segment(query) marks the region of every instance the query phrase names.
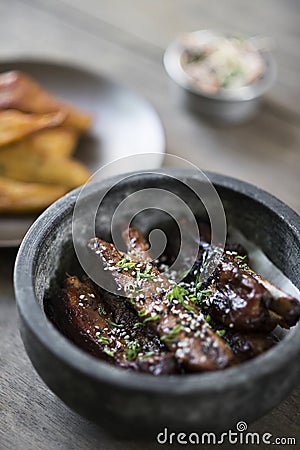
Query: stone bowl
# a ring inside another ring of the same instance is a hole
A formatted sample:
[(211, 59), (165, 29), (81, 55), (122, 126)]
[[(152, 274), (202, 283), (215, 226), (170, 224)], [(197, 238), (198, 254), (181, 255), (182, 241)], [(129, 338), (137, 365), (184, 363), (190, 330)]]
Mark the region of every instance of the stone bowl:
[[(238, 421), (251, 422), (268, 412), (288, 395), (299, 379), (300, 371), (300, 328), (299, 324), (289, 331), (280, 343), (260, 356), (239, 366), (216, 372), (155, 377), (150, 375), (131, 372), (116, 367), (95, 358), (76, 346), (57, 330), (44, 312), (44, 299), (57, 294), (66, 272), (74, 274), (81, 270), (74, 250), (72, 238), (72, 212), (81, 189), (77, 189), (59, 200), (47, 209), (30, 228), (20, 247), (16, 262), (14, 278), (16, 299), (20, 318), (20, 329), (25, 348), (35, 368), (48, 387), (67, 405), (76, 412), (100, 425), (109, 432), (131, 438), (153, 438), (166, 428), (171, 432), (221, 431), (234, 427)], [(300, 217), (287, 206), (269, 194), (244, 182), (213, 173), (206, 173), (222, 200), (228, 224), (242, 231), (244, 235), (258, 245), (268, 258), (300, 289)], [(173, 182), (173, 177), (197, 183), (197, 172), (167, 169), (168, 176), (162, 176), (157, 170), (150, 173), (134, 173), (124, 181), (122, 177), (111, 178), (88, 186), (84, 194), (87, 211), (91, 200), (113, 185), (108, 201), (104, 203), (105, 214), (101, 215), (98, 227), (100, 236), (108, 240), (111, 215), (124, 196), (143, 188), (151, 187), (171, 189), (181, 195), (197, 216), (199, 205), (189, 192), (180, 184)], [(141, 225), (144, 232), (159, 226), (160, 216), (153, 212)]]

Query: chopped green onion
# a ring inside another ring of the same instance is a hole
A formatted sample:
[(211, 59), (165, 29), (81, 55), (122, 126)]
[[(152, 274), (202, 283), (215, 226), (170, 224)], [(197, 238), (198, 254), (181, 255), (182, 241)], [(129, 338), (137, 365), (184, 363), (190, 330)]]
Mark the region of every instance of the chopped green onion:
[(110, 342), (108, 338), (101, 336), (97, 336), (97, 338), (99, 342), (99, 343), (104, 344), (109, 344)]
[(139, 316), (142, 317), (143, 317), (147, 315), (147, 310), (144, 308), (142, 308), (138, 313)]
[(122, 328), (122, 325), (120, 324), (118, 324), (108, 319), (106, 319), (106, 322), (111, 326), (119, 328)]
[(124, 257), (117, 263), (117, 266), (122, 269), (133, 269), (137, 264), (137, 262), (132, 261), (128, 258)]
[(190, 305), (187, 303), (183, 302), (182, 304), (185, 308), (187, 310), (191, 312), (196, 313), (195, 309)]
[(179, 324), (175, 326), (168, 334), (164, 335), (159, 339), (162, 341), (168, 343), (172, 343), (176, 339), (176, 335), (181, 331), (183, 325)]
[(211, 316), (209, 313), (206, 317), (206, 319), (205, 319), (207, 323), (211, 322)]
[(167, 293), (166, 298), (172, 302), (173, 300), (177, 300), (181, 302), (183, 302), (185, 295), (186, 297), (189, 293), (187, 290), (182, 287), (178, 285), (175, 285), (170, 292)]
[(155, 321), (159, 319), (160, 316), (158, 315), (160, 314), (156, 314), (156, 315), (149, 317), (144, 320), (144, 324), (151, 321)]
[(132, 361), (136, 359), (141, 349), (141, 347), (137, 339), (135, 341), (128, 344), (128, 347), (125, 353), (126, 359), (130, 361)]
[(151, 352), (148, 352), (141, 357), (142, 360), (146, 359), (154, 355), (155, 353), (153, 351), (149, 351)]
[(209, 289), (203, 289), (205, 290), (201, 290), (197, 292), (197, 300), (199, 301), (203, 301), (208, 295), (212, 293), (213, 292)]
[(104, 353), (111, 357), (114, 357), (114, 353), (115, 354), (112, 350), (106, 349), (102, 350), (104, 351)]
[(106, 314), (105, 311), (103, 304), (102, 306), (101, 304), (98, 308), (98, 313), (101, 317), (103, 314)]
[(136, 292), (136, 285), (134, 283), (130, 282), (128, 283), (127, 284), (125, 288), (126, 291)]
[(185, 308), (186, 309), (191, 312), (196, 312), (194, 308), (188, 303), (188, 300), (190, 300), (188, 296), (189, 292), (181, 286), (177, 285), (174, 285), (172, 289), (166, 296), (166, 298), (170, 300), (171, 304), (173, 300), (178, 300)]
[(132, 295), (129, 297), (129, 302), (134, 306), (136, 306), (136, 303)]
[(225, 335), (226, 331), (225, 329), (220, 329), (222, 330), (216, 330), (216, 332), (215, 332), (217, 336), (221, 337)]
[(155, 275), (150, 273), (152, 268), (151, 267), (147, 267), (147, 269), (143, 272), (141, 272), (138, 268), (137, 273), (137, 280), (142, 279), (149, 279), (153, 280), (155, 277)]

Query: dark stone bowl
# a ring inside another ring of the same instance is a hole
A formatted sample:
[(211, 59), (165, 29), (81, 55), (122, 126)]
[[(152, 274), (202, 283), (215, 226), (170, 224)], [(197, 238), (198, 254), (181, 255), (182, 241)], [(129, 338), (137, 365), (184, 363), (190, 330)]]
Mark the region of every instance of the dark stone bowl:
[[(79, 269), (73, 247), (71, 229), (73, 207), (80, 190), (75, 190), (55, 203), (41, 215), (28, 232), (20, 248), (15, 267), (15, 291), (20, 317), (21, 334), (27, 352), (35, 368), (50, 389), (56, 394), (73, 410), (99, 424), (110, 432), (129, 437), (153, 437), (167, 426), (170, 431), (194, 431), (223, 430), (231, 428), (240, 420), (250, 422), (260, 417), (280, 402), (288, 394), (299, 379), (300, 325), (291, 329), (279, 344), (262, 355), (237, 367), (211, 373), (158, 377), (130, 372), (112, 366), (91, 356), (73, 344), (56, 329), (44, 312), (43, 304), (45, 296), (55, 295), (66, 272), (73, 273)], [(244, 182), (214, 174), (208, 174), (223, 201), (228, 223), (241, 230), (244, 235), (256, 243), (296, 286), (300, 288), (299, 264), (300, 258), (300, 217), (288, 207), (269, 194)], [(135, 174), (123, 185), (114, 189), (106, 206), (110, 213), (128, 193), (146, 187), (170, 188), (172, 183), (168, 177), (163, 177), (154, 171), (151, 175)], [(117, 181), (117, 177), (89, 186), (85, 194), (88, 212), (89, 200)], [(169, 174), (197, 182), (197, 173), (167, 169)], [(100, 224), (102, 237), (109, 238), (110, 214), (106, 214)], [(158, 223), (159, 218), (154, 212), (142, 226), (145, 231)], [(198, 204), (182, 189), (183, 196), (197, 214)]]

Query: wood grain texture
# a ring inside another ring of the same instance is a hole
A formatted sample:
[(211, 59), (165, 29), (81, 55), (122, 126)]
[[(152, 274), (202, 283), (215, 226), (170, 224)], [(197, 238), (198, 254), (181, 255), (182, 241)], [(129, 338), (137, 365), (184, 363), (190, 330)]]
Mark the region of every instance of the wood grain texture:
[[(69, 0), (0, 0), (1, 38), (0, 60), (5, 60), (15, 57), (25, 56), (75, 62), (125, 84), (141, 93), (153, 103), (162, 118), (166, 130), (169, 153), (187, 158), (200, 167), (231, 175), (256, 184), (274, 194), (300, 212), (299, 172), (300, 168), (300, 97), (299, 82), (300, 2), (295, 0), (263, 0), (257, 2), (202, 0)], [(261, 111), (251, 122), (237, 127), (225, 128), (216, 127), (187, 111), (178, 103), (162, 65), (163, 50), (178, 32), (201, 28), (233, 29), (251, 34), (264, 33), (273, 39), (275, 56), (278, 64), (278, 78), (276, 84), (267, 97)], [(1, 331), (0, 350), (0, 449), (16, 450), (89, 449), (140, 449), (139, 443), (118, 441), (104, 434), (102, 430), (72, 412), (48, 390), (33, 369), (26, 355), (18, 333), (16, 308), (13, 296), (11, 277), (15, 251), (3, 249), (0, 253), (0, 327)], [(299, 438), (299, 407), (300, 391), (298, 387), (285, 402), (250, 427), (252, 431), (269, 432), (276, 436), (293, 436)], [(142, 446), (147, 450), (160, 447), (150, 444)]]

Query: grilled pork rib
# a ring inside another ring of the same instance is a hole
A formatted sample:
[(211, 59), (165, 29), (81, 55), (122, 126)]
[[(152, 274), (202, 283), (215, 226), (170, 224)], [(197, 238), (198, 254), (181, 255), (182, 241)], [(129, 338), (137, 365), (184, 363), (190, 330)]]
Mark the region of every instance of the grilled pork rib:
[(206, 322), (203, 315), (194, 309), (194, 305), (187, 298), (183, 298), (180, 292), (176, 292), (176, 286), (172, 286), (168, 280), (163, 277), (152, 263), (140, 261), (136, 261), (129, 255), (121, 254), (114, 246), (95, 237), (89, 243), (89, 248), (98, 255), (110, 271), (118, 286), (122, 289), (124, 294), (131, 303), (141, 318), (149, 324), (158, 336), (175, 355), (176, 359), (189, 371), (203, 371), (221, 369), (228, 366), (234, 358), (233, 353), (223, 340), (216, 335)]
[(213, 318), (238, 331), (247, 332), (261, 332), (273, 330), (277, 325), (286, 328), (296, 324), (300, 316), (300, 301), (278, 289), (269, 282), (252, 270), (245, 261), (245, 257), (242, 257), (235, 252), (227, 250), (223, 254), (215, 271), (206, 284), (210, 294), (206, 301), (206, 305), (205, 309), (209, 311)]
[[(276, 344), (277, 338), (270, 332), (278, 325), (287, 328), (296, 324), (300, 316), (300, 301), (277, 288), (250, 268), (246, 250), (241, 246), (227, 244), (222, 254), (202, 239), (200, 243), (198, 259), (189, 273), (180, 284), (166, 278), (158, 269), (149, 252), (149, 245), (140, 231), (130, 226), (122, 235), (127, 247), (127, 253), (119, 252), (116, 247), (97, 238), (92, 239), (88, 245), (108, 270), (121, 295), (114, 295), (106, 292), (87, 277), (80, 279), (74, 276), (66, 276), (62, 299), (57, 297), (53, 308), (52, 321), (75, 343), (97, 357), (124, 368), (155, 375), (216, 370), (226, 368), (257, 356)], [(215, 258), (216, 252), (221, 256), (216, 268), (207, 280), (200, 281), (210, 258)]]
[(102, 296), (97, 286), (89, 278), (82, 281), (73, 276), (68, 276), (65, 282), (64, 296), (65, 316), (64, 330), (75, 343), (89, 351), (93, 355), (109, 361), (113, 361), (115, 365), (137, 371), (146, 372), (156, 375), (169, 374), (177, 371), (176, 363), (173, 356), (147, 326), (143, 327), (137, 326), (138, 318), (134, 312), (124, 307), (124, 303), (115, 296), (106, 295)]

